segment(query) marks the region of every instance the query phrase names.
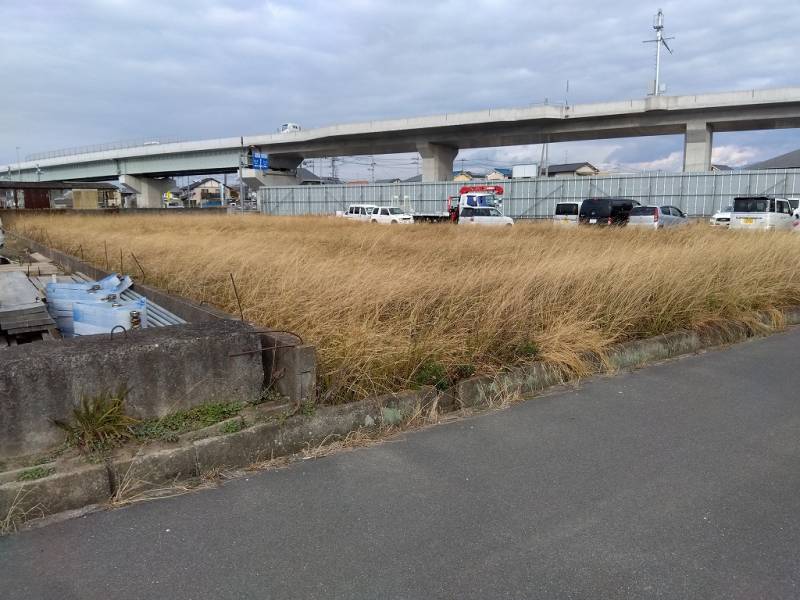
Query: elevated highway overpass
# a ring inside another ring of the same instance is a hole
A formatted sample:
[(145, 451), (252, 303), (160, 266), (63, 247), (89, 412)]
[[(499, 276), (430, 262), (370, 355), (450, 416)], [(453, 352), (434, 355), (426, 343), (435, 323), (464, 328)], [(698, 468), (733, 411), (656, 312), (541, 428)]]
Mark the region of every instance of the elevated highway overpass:
[(292, 172), (304, 158), (417, 152), (421, 155), (423, 181), (449, 180), (452, 176), (454, 159), (460, 149), (659, 135), (684, 135), (684, 171), (705, 171), (710, 169), (713, 133), (722, 132), (800, 127), (800, 87), (679, 96), (654, 96), (643, 99), (601, 103), (568, 105), (542, 105), (336, 125), (297, 132), (171, 143), (147, 144), (131, 147), (48, 156), (0, 167), (0, 177), (28, 180), (108, 180), (118, 178), (140, 192), (143, 206), (159, 206), (164, 177), (214, 172), (235, 172), (251, 151), (270, 155), (270, 171), (258, 175), (263, 182), (285, 184), (294, 179)]

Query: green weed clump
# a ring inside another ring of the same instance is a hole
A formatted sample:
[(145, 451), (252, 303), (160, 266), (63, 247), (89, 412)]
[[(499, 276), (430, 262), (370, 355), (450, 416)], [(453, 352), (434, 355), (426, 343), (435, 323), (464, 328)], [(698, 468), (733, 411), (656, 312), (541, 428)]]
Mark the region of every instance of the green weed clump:
[(80, 405), (73, 410), (72, 422), (57, 420), (53, 421), (55, 425), (64, 430), (67, 436), (67, 443), (88, 452), (103, 451), (117, 446), (134, 437), (133, 427), (140, 422), (132, 417), (125, 414), (124, 404), (127, 390), (121, 389), (114, 392), (103, 392), (94, 396), (83, 396)]

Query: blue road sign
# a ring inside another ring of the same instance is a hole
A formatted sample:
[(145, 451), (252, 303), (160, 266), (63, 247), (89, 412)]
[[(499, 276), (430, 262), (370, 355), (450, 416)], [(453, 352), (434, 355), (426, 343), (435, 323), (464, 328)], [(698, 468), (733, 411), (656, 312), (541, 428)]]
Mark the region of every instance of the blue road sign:
[(269, 160), (268, 155), (256, 154), (254, 152), (252, 159), (252, 164), (254, 169), (259, 170), (268, 170), (269, 166)]

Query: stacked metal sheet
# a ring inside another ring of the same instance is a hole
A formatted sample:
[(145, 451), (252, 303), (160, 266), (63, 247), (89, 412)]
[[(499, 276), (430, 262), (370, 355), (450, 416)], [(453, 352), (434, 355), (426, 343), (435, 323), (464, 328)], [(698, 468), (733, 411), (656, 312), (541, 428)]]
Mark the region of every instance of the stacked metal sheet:
[[(144, 327), (157, 327), (184, 324), (186, 321), (155, 303), (148, 301), (146, 313), (144, 315)], [(32, 277), (31, 279), (34, 283), (43, 293), (48, 283), (55, 281), (59, 283), (96, 284), (95, 280), (82, 273), (75, 273), (70, 275), (62, 275), (46, 277)], [(56, 302), (49, 307), (52, 314), (57, 318), (60, 329), (69, 335), (72, 327), (71, 309), (60, 314), (56, 311), (61, 307)], [(118, 294), (120, 300), (127, 302), (137, 301), (144, 298), (143, 296), (132, 289), (128, 288)]]
[(30, 334), (34, 335), (46, 333), (55, 327), (55, 322), (49, 314), (38, 290), (23, 272), (13, 271), (11, 272), (0, 272), (0, 333), (3, 337), (3, 342), (9, 342), (9, 338)]

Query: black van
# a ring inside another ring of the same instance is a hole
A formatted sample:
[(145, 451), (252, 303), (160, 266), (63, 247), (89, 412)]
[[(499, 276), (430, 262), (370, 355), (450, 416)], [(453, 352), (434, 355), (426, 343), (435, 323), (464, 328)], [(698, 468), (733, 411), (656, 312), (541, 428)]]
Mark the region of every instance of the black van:
[(589, 198), (583, 200), (580, 207), (579, 218), (579, 224), (593, 225), (617, 225), (621, 226), (627, 224), (630, 213), (635, 206), (639, 206), (639, 202), (630, 199), (622, 198)]

